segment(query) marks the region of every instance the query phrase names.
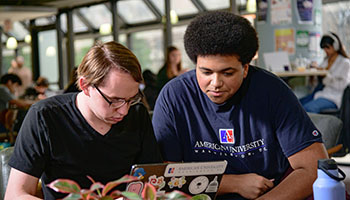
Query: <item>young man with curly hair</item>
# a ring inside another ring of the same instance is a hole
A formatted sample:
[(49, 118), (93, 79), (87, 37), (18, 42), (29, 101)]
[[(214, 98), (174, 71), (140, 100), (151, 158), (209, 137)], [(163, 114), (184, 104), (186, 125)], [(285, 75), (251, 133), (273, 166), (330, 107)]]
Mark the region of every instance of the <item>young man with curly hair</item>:
[(228, 160), (228, 165), (220, 186), (218, 199), (304, 199), (312, 194), (312, 185), (317, 175), (317, 160), (328, 157), (321, 136), (291, 90), (278, 77), (263, 69), (248, 65), (258, 50), (258, 40), (256, 32), (248, 20), (235, 14), (224, 12), (211, 12), (198, 17), (189, 24), (184, 37), (186, 52), (196, 65), (196, 69), (176, 78), (168, 83), (161, 92), (157, 100), (153, 116), (153, 124), (157, 140), (159, 142), (164, 159), (170, 161), (203, 161)]

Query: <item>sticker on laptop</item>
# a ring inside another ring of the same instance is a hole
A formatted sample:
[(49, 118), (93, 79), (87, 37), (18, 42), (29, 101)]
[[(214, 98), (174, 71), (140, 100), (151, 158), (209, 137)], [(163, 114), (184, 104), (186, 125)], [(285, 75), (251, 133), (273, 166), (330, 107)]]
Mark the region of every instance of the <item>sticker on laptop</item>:
[(161, 191), (162, 187), (163, 189), (165, 185), (166, 184), (163, 176), (158, 177), (155, 175), (153, 175), (149, 177), (148, 180), (149, 180), (148, 182), (154, 186), (157, 190), (157, 191)]
[(195, 195), (204, 192), (207, 187), (209, 183), (209, 179), (205, 176), (201, 176), (194, 178), (191, 182), (189, 186), (189, 191), (190, 193)]
[(170, 181), (168, 183), (169, 187), (172, 188), (176, 187), (178, 188), (182, 188), (182, 187), (186, 182), (186, 180), (184, 176), (177, 178), (176, 177), (172, 177)]

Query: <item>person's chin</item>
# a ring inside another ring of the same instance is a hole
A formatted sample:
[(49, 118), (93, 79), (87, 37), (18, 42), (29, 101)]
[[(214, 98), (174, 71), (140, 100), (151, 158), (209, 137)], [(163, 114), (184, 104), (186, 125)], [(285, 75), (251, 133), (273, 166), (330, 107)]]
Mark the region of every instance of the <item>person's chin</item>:
[(216, 104), (221, 104), (225, 102), (226, 100), (227, 99), (223, 96), (208, 96), (211, 101)]
[(107, 119), (108, 123), (115, 124), (123, 120), (123, 117), (119, 118), (109, 118)]

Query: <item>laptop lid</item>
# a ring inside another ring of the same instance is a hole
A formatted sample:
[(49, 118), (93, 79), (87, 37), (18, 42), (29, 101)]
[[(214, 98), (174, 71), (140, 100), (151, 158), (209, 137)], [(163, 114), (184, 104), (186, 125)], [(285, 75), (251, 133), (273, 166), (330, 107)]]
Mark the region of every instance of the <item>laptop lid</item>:
[(227, 165), (227, 161), (210, 161), (208, 162), (200, 162), (178, 163), (169, 163), (147, 164), (137, 164), (132, 166), (130, 175), (132, 175), (140, 178), (140, 181), (129, 183), (127, 187), (127, 191), (138, 193), (140, 195), (146, 182), (150, 183), (156, 188), (158, 197), (174, 190), (178, 190), (190, 195), (193, 196), (200, 194), (206, 194), (209, 198), (214, 200)]

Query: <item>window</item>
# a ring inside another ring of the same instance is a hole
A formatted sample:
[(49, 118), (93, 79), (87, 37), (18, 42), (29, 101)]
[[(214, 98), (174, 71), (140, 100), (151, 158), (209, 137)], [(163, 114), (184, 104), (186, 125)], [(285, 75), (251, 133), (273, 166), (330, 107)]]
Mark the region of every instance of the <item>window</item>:
[(98, 5), (97, 5), (89, 7), (85, 7), (80, 9), (80, 13), (86, 18), (95, 29), (99, 29), (99, 27), (103, 24), (112, 24), (112, 16), (110, 11), (104, 4), (100, 4)]
[(39, 56), (40, 72), (40, 76), (44, 76), (45, 77), (49, 80), (51, 89), (55, 90), (59, 89), (58, 85), (59, 75), (57, 55), (57, 35), (56, 30), (48, 30), (50, 31), (45, 31), (39, 32), (38, 36), (39, 38)]
[(143, 1), (139, 0), (131, 0), (127, 1), (118, 1), (118, 12), (127, 23), (131, 24), (143, 22), (156, 20), (155, 16), (152, 12), (146, 5)]
[[(183, 15), (194, 14), (198, 13), (198, 10), (190, 0), (171, 0), (170, 8), (176, 12), (179, 16)], [(154, 5), (156, 5), (161, 12), (163, 16), (165, 12), (165, 7), (164, 0), (150, 0), (152, 1)]]
[(187, 68), (192, 69), (190, 68), (195, 68), (195, 64), (191, 61), (189, 57), (187, 56), (184, 45), (184, 40), (183, 40), (187, 25), (183, 26), (172, 27), (173, 37), (173, 42), (174, 46), (178, 48), (181, 51), (182, 55), (182, 64), (183, 68)]
[(215, 10), (226, 9), (230, 7), (230, 1), (228, 0), (201, 0), (201, 1), (208, 10)]
[(133, 52), (137, 57), (141, 65), (143, 71), (146, 69), (150, 69), (153, 73), (157, 74), (159, 70), (162, 66), (164, 63), (163, 57), (164, 59), (163, 46), (163, 38), (162, 34), (163, 34), (162, 30), (154, 30), (150, 31), (139, 32), (132, 34), (132, 48), (131, 48)]

